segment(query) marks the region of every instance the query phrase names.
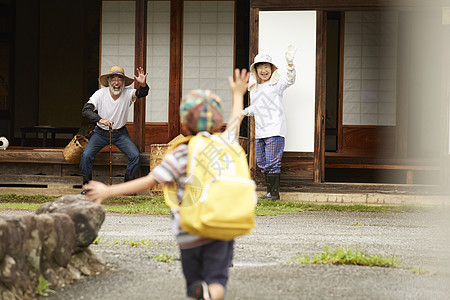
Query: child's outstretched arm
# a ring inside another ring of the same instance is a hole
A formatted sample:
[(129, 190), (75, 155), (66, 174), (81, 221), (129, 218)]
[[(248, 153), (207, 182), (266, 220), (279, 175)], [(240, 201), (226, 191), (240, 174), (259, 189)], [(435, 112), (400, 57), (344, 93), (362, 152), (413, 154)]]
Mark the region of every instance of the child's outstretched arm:
[(249, 74), (246, 69), (238, 70), (240, 69), (235, 69), (234, 76), (228, 78), (230, 89), (232, 93), (232, 108), (231, 112), (230, 117), (227, 124), (226, 131), (233, 132), (237, 138), (239, 134), (240, 124), (243, 117), (241, 114), (243, 107), (244, 96), (247, 91), (248, 86)]
[(84, 190), (88, 190), (87, 195), (90, 200), (95, 201), (97, 205), (100, 205), (104, 200), (115, 197), (123, 195), (127, 195), (142, 192), (153, 187), (153, 186), (157, 184), (156, 180), (149, 173), (149, 175), (142, 177), (123, 183), (109, 186), (97, 181), (91, 181), (86, 185), (82, 186)]

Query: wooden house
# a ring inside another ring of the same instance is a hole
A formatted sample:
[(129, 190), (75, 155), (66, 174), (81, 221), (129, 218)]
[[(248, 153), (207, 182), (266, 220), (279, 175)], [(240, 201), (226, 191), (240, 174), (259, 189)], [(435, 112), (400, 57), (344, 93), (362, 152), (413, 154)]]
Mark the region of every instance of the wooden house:
[[(190, 90), (196, 88), (211, 89), (222, 97), (226, 115), (232, 105), (226, 79), (235, 68), (248, 68), (256, 54), (263, 50), (269, 52), (283, 71), (283, 54), (288, 43), (293, 42), (298, 48), (296, 59), (297, 80), (292, 90), (286, 92), (285, 109), (288, 113), (288, 133), (282, 167), (282, 184), (285, 188), (309, 185), (316, 188), (331, 183), (421, 184), (445, 187), (448, 181), (449, 131), (448, 113), (449, 91), (450, 5), (444, 1), (330, 0), (283, 0), (271, 1), (249, 0), (208, 1), (158, 0), (103, 1), (99, 0), (64, 1), (0, 0), (0, 135), (8, 138), (11, 147), (0, 153), (2, 186), (23, 185), (79, 184), (78, 166), (64, 161), (61, 152), (73, 136), (74, 129), (84, 133), (89, 124), (81, 116), (81, 107), (99, 86), (98, 76), (107, 72), (112, 65), (122, 65), (130, 77), (137, 66), (143, 66), (149, 72), (148, 81), (152, 89), (146, 99), (135, 104), (127, 126), (143, 157), (141, 174), (148, 172), (151, 144), (165, 144), (181, 132), (178, 110), (180, 99)], [(259, 178), (254, 156), (254, 123), (246, 118), (240, 134), (248, 138), (248, 156), (253, 175)], [(109, 174), (107, 153), (101, 153), (95, 162), (94, 177), (105, 181)], [(123, 154), (114, 152), (114, 182), (120, 182), (125, 166)], [(44, 144), (44, 128), (51, 128), (52, 139)]]

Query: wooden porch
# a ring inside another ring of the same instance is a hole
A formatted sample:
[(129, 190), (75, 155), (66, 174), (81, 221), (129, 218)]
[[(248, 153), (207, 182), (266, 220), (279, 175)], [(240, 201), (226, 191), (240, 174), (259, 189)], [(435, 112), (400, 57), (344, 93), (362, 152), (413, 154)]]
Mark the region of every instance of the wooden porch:
[[(0, 186), (5, 187), (39, 187), (43, 188), (56, 186), (76, 188), (81, 188), (82, 181), (82, 177), (79, 173), (79, 168), (78, 164), (67, 163), (62, 154), (63, 148), (39, 148), (11, 147), (4, 151), (0, 151)], [(93, 162), (93, 179), (109, 184), (110, 171), (108, 151), (99, 152)], [(122, 152), (112, 152), (112, 183), (122, 183), (128, 159)], [(150, 166), (150, 152), (143, 152), (141, 155), (141, 166), (138, 174), (141, 176), (148, 174)]]
[[(0, 193), (56, 195), (72, 194), (81, 191), (82, 178), (79, 174), (78, 164), (71, 164), (65, 161), (62, 154), (63, 148), (48, 149), (42, 148), (10, 149), (0, 152)], [(410, 184), (365, 183), (345, 182), (334, 182), (314, 183), (311, 171), (294, 172), (292, 168), (298, 168), (299, 164), (307, 169), (311, 170), (313, 161), (308, 158), (295, 159), (289, 154), (283, 162), (284, 172), (281, 177), (281, 192), (286, 200), (299, 201), (294, 199), (300, 198), (307, 202), (314, 201), (308, 198), (321, 199), (333, 197), (349, 197), (356, 200), (371, 196), (378, 195), (387, 201), (385, 204), (392, 204), (387, 199), (402, 197), (403, 201), (410, 201), (405, 199), (414, 198), (416, 202), (419, 197), (440, 197), (447, 192), (442, 186), (436, 185)], [(109, 151), (102, 151), (96, 157), (93, 164), (93, 179), (109, 184)], [(112, 182), (115, 184), (123, 182), (123, 178), (127, 162), (126, 156), (120, 152), (113, 152)], [(143, 152), (141, 156), (140, 176), (144, 176), (150, 171), (150, 152)], [(258, 192), (263, 194), (264, 186), (262, 178), (258, 175), (255, 179), (258, 184)]]

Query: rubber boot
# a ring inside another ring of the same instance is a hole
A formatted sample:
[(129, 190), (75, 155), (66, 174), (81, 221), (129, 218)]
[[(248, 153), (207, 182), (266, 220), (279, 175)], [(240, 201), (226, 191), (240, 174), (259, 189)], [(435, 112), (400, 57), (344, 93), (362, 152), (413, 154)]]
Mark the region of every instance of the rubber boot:
[(279, 173), (277, 174), (268, 174), (268, 178), (271, 188), (270, 194), (271, 198), (269, 199), (274, 200), (279, 200), (280, 198), (279, 194), (280, 182), (280, 175)]
[(267, 191), (265, 195), (259, 198), (259, 199), (264, 200), (273, 198), (271, 196), (271, 187), (270, 183), (268, 179), (268, 174), (266, 173), (264, 173), (265, 177), (265, 181), (267, 189)]
[[(92, 175), (87, 175), (89, 176), (83, 176), (83, 185), (88, 184), (89, 181), (92, 180)], [(81, 194), (84, 195), (89, 191), (87, 190), (82, 190)]]

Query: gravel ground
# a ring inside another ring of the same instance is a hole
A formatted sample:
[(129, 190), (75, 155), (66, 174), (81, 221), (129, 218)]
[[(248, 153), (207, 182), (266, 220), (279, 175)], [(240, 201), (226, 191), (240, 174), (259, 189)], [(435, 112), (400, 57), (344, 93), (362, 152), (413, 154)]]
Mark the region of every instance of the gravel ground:
[[(450, 264), (449, 260), (450, 230), (449, 211), (443, 208), (433, 212), (417, 213), (362, 213), (340, 212), (306, 212), (267, 217), (257, 217), (258, 225), (253, 234), (236, 239), (234, 265), (231, 269), (226, 299), (434, 299), (450, 299)], [(58, 291), (47, 299), (109, 299), (184, 299), (184, 282), (179, 261), (167, 263), (157, 261), (153, 257), (164, 253), (178, 257), (178, 249), (170, 230), (170, 218), (166, 216), (153, 216), (108, 214), (100, 232), (101, 242), (97, 245), (91, 245), (92, 250), (101, 256), (113, 270), (107, 274), (88, 277)], [(349, 248), (364, 251), (368, 254), (398, 256), (406, 267), (423, 268), (430, 272), (418, 275), (409, 268), (390, 268), (343, 265), (294, 265), (287, 263), (295, 255), (314, 254), (324, 251), (325, 246)], [(115, 241), (136, 241), (149, 240), (150, 246), (133, 247), (129, 245), (117, 245)]]

